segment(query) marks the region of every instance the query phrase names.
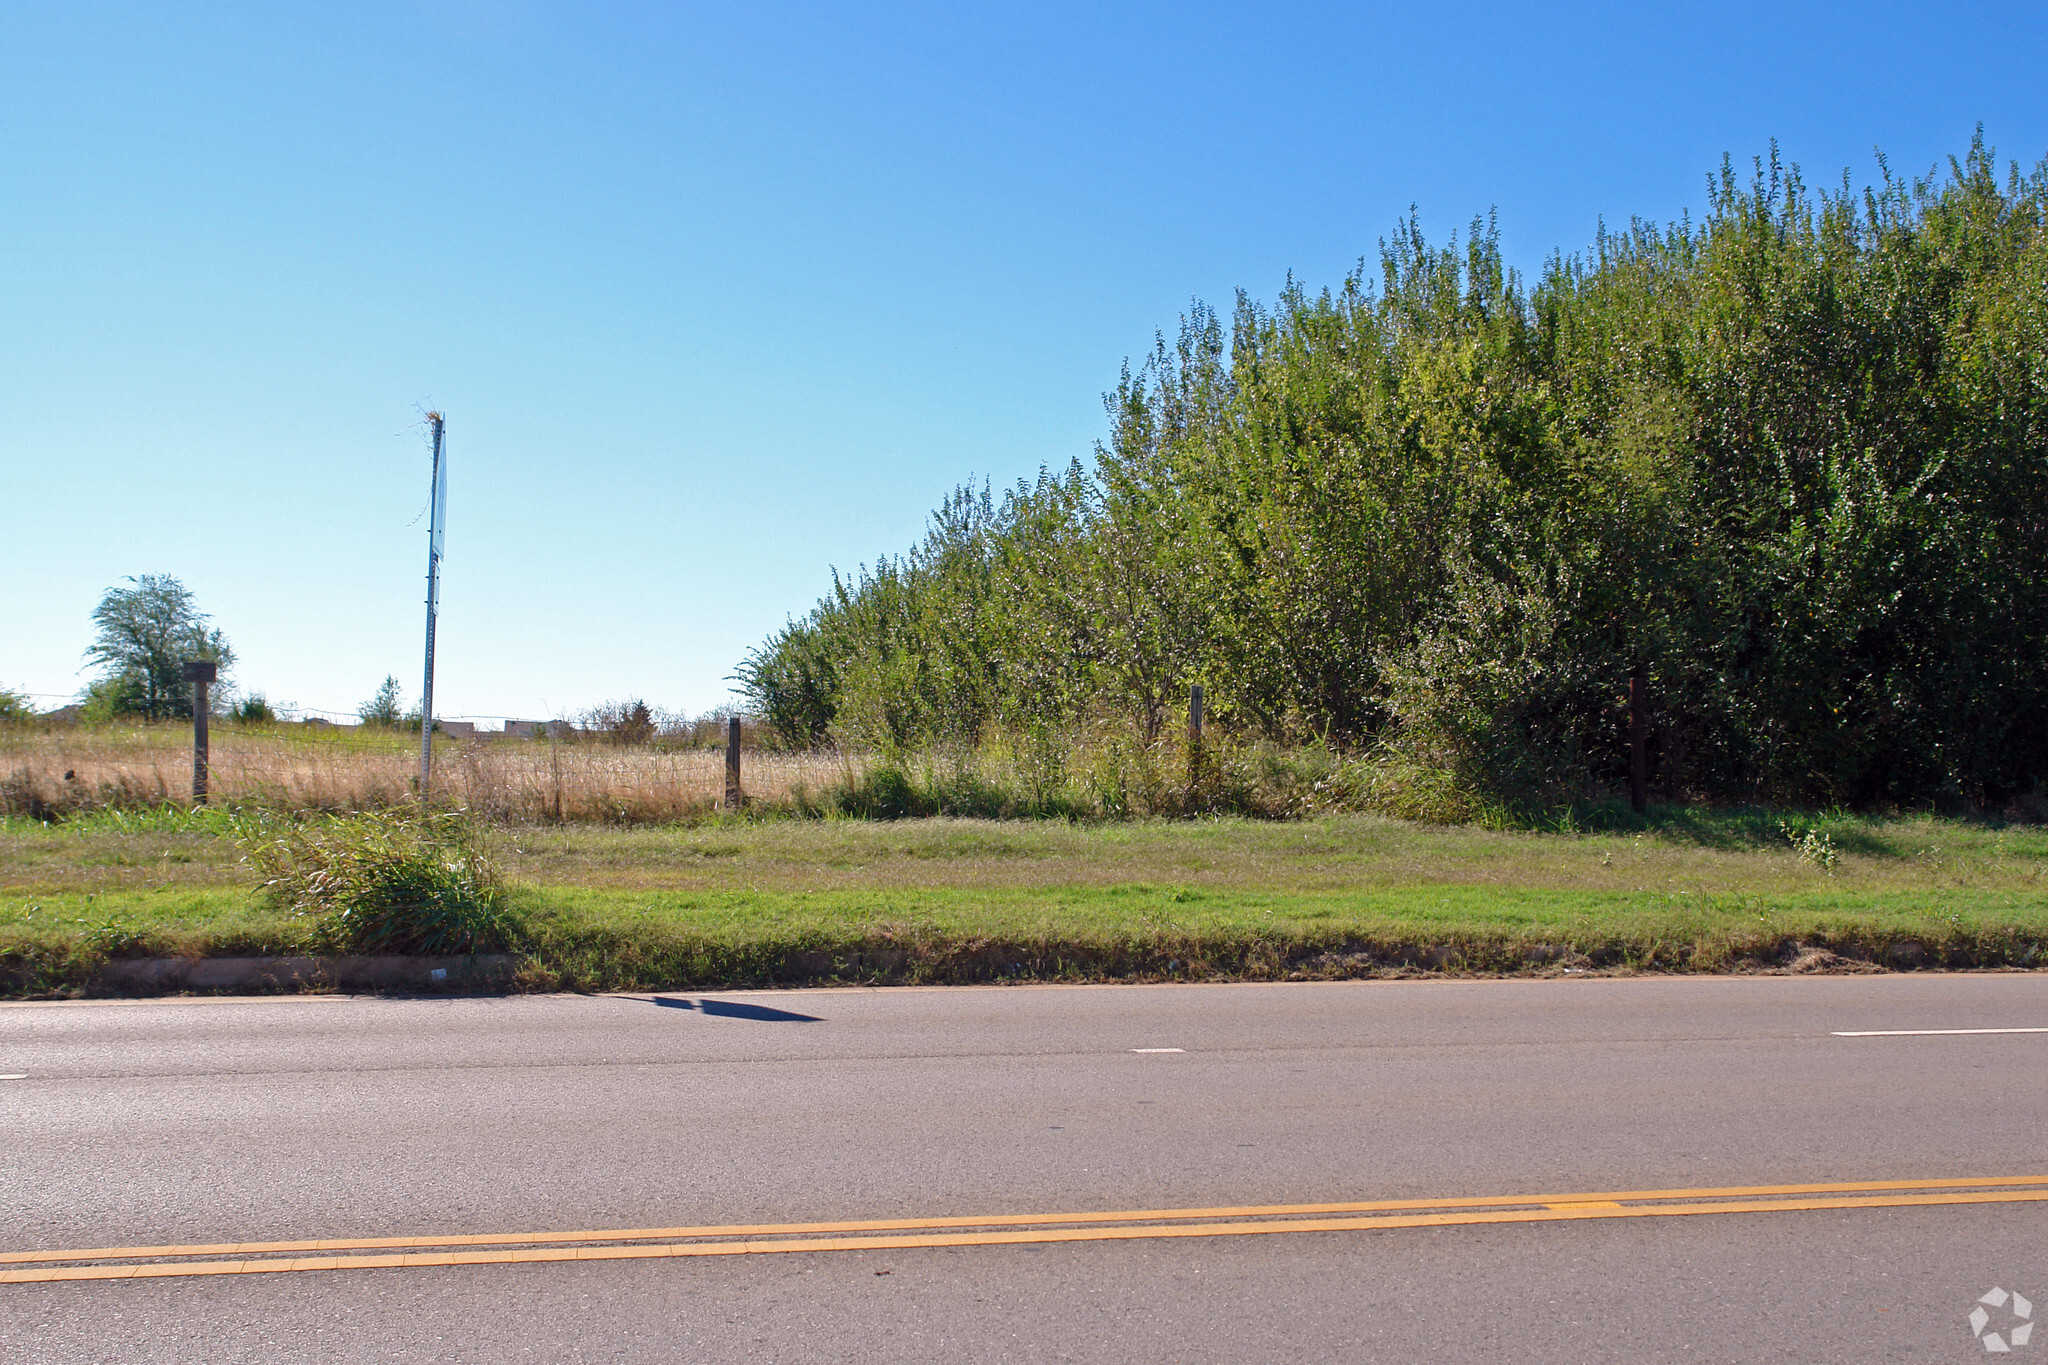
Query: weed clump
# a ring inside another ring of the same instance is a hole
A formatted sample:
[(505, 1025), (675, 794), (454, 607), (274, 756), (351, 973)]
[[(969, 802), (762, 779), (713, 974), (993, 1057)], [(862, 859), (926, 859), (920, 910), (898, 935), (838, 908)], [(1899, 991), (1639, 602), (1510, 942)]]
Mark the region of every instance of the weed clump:
[(260, 888), (273, 904), (305, 920), (308, 945), (323, 951), (357, 954), (453, 955), (505, 949), (513, 943), (519, 929), (480, 826), (463, 812), (424, 814), (393, 810), (356, 813), (310, 823), (265, 814), (249, 818), (238, 841), (245, 862), (257, 873)]
[(1801, 828), (1787, 821), (1779, 821), (1780, 831), (1799, 857), (1832, 876), (1839, 859), (1839, 852), (1828, 834), (1817, 828)]

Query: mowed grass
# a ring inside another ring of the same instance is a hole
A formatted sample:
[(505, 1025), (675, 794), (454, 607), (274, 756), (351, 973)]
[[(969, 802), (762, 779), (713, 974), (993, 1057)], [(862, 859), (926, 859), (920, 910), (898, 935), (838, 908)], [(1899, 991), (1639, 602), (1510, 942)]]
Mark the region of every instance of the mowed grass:
[[(1355, 814), (1289, 824), (1229, 819), (1097, 826), (956, 820), (707, 822), (688, 827), (533, 826), (499, 829), (491, 840), (523, 917), (528, 986), (606, 988), (866, 981), (1337, 976), (1435, 971), (1714, 970), (1791, 966), (2041, 966), (2048, 933), (2048, 830), (1928, 818), (1797, 817), (1669, 809), (1632, 832), (1544, 833), (1420, 825)], [(256, 896), (221, 813), (109, 812), (54, 825), (0, 821), (0, 949), (14, 993), (79, 989), (106, 956), (271, 954), (303, 950), (303, 926)]]

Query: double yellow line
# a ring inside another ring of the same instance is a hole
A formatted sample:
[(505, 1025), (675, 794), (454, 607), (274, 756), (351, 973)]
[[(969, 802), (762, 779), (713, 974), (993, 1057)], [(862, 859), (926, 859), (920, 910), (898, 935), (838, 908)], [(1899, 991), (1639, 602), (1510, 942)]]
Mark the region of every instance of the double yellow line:
[(795, 1252), (879, 1250), (1371, 1230), (1602, 1219), (2048, 1201), (2048, 1175), (1952, 1180), (1863, 1182), (1205, 1208), (473, 1235), (148, 1246), (0, 1253), (0, 1284), (463, 1265), (647, 1259)]

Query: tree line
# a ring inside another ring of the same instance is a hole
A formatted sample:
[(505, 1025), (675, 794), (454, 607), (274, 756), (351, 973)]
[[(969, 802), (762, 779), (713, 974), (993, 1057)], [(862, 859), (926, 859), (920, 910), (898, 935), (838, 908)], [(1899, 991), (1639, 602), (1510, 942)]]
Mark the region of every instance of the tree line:
[(1229, 318), (1199, 306), (1106, 396), (1112, 431), (1092, 457), (1003, 490), (962, 486), (935, 512), (921, 544), (835, 579), (831, 593), (748, 655), (738, 679), (752, 706), (791, 742), (904, 748), (1115, 726), (1156, 738), (1199, 681), (1216, 722), (1238, 734), (1367, 752), (1499, 797), (1548, 800), (1619, 788), (1629, 769), (1625, 695), (1633, 672), (1646, 681), (1652, 782), (1672, 795), (1871, 804), (2001, 800), (2039, 787), (2048, 757), (2048, 164), (2001, 172), (1980, 131), (1966, 155), (1925, 176), (1816, 189), (1773, 154), (1742, 175), (1724, 161), (1701, 220), (1604, 230), (1587, 253), (1552, 257), (1532, 282), (1506, 267), (1492, 220), (1441, 246), (1411, 218), (1339, 288), (1312, 292), (1293, 280), (1270, 306), (1240, 294)]

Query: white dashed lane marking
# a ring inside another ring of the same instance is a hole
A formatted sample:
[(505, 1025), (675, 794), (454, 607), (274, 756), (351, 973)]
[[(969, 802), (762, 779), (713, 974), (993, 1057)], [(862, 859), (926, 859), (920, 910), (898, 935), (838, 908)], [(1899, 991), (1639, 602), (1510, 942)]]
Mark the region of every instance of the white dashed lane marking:
[(2012, 1034), (2048, 1033), (2048, 1027), (2015, 1027), (2008, 1028), (1920, 1029), (1852, 1031), (1834, 1031), (1830, 1036), (1843, 1037), (1919, 1036), (1946, 1035)]

